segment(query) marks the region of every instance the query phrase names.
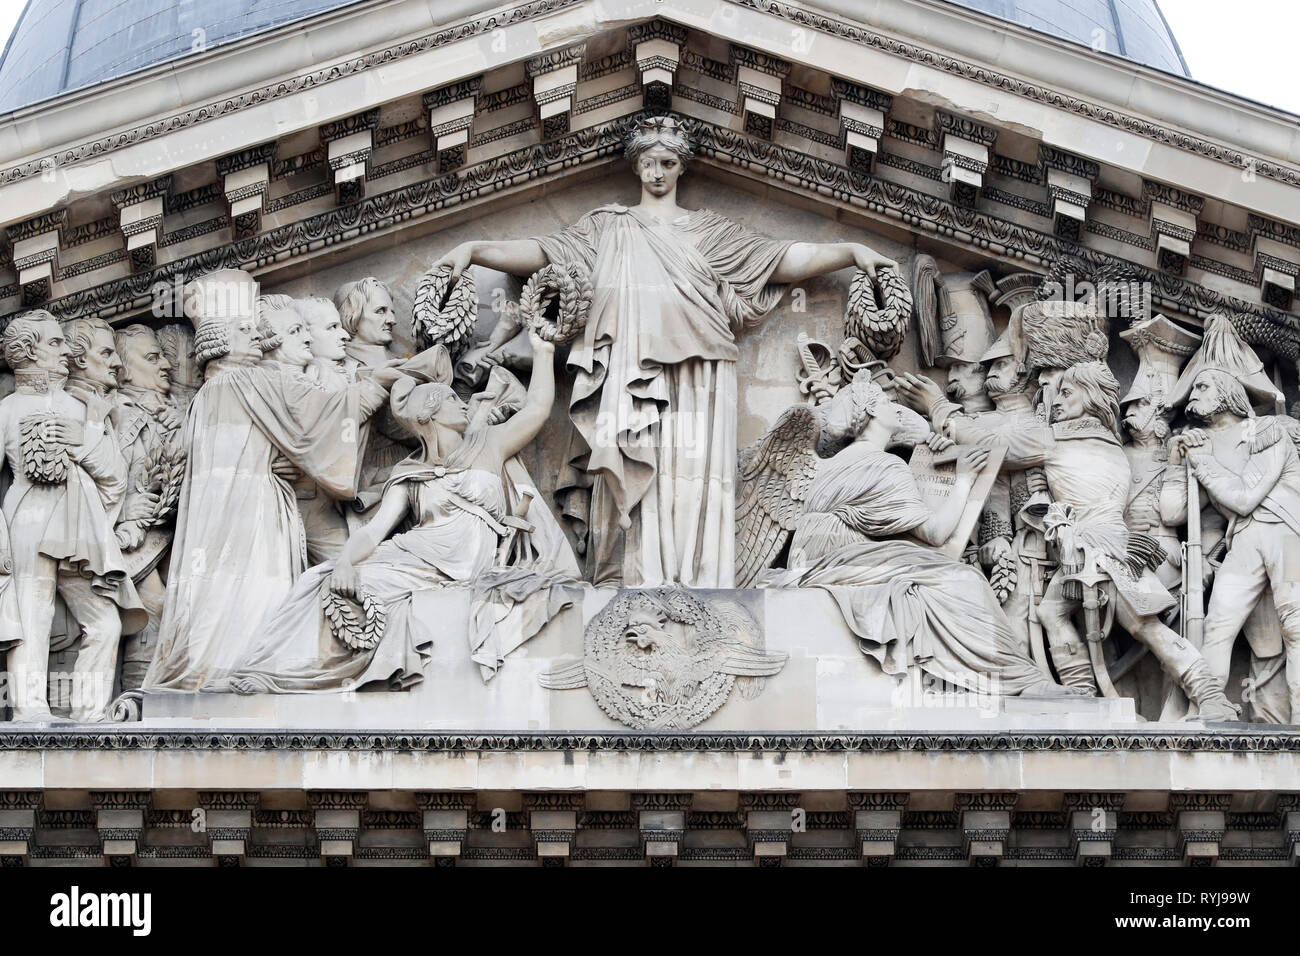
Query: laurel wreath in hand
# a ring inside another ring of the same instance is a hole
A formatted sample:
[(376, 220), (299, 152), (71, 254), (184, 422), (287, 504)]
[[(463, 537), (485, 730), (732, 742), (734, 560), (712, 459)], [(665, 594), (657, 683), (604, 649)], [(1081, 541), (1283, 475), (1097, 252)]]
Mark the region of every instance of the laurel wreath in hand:
[(20, 443), (24, 473), (33, 482), (39, 484), (61, 484), (66, 481), (70, 461), (67, 445), (48, 437), (48, 425), (56, 416), (42, 413), (25, 417), (19, 421)]
[(552, 263), (535, 272), (524, 285), (519, 302), (520, 313), (524, 325), (538, 334), (543, 340), (556, 344), (565, 344), (575, 339), (585, 327), (592, 297), (592, 288), (590, 278), (584, 269), (574, 263), (564, 267)]
[(883, 266), (877, 269), (874, 282), (869, 274), (861, 270), (856, 272), (850, 286), (845, 318), (845, 338), (853, 339), (865, 346), (876, 360), (887, 362), (894, 358), (901, 349), (913, 313), (913, 298), (906, 282), (897, 270)]
[(472, 272), (466, 271), (453, 283), (450, 268), (435, 268), (423, 275), (418, 285), (413, 305), (413, 327), (420, 349), (426, 349), (437, 344), (445, 345), (454, 363), (473, 343), (473, 335), (478, 316), (479, 301)]
[(384, 632), (386, 620), (386, 610), (371, 593), (363, 588), (358, 589), (359, 602), (354, 602), (326, 587), (322, 594), (322, 609), (334, 637), (346, 646), (355, 651), (371, 650), (378, 646)]

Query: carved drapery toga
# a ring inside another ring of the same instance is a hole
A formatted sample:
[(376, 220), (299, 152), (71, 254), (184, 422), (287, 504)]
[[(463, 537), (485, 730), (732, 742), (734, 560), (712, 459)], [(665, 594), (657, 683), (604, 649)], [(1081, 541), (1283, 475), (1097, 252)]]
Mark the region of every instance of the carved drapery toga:
[[(786, 287), (768, 282), (791, 243), (762, 237), (708, 210), (697, 210), (666, 224), (637, 209), (609, 205), (593, 211), (572, 226), (537, 240), (552, 263), (576, 263), (591, 272), (594, 294), (584, 337), (574, 343), (567, 363), (577, 372), (569, 409), (577, 434), (560, 490), (568, 514), (582, 517), (593, 531), (588, 553), (592, 581), (643, 587), (675, 582), (698, 587), (731, 587), (733, 582), (737, 391), (735, 335), (775, 307)], [(575, 504), (574, 496), (590, 495), (589, 509)], [(631, 522), (625, 534), (620, 531), (620, 517)]]

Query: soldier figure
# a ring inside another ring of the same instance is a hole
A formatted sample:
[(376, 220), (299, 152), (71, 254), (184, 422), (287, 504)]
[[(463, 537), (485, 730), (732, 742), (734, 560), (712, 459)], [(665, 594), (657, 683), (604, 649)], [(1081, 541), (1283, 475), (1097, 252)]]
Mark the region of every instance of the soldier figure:
[[(1235, 719), (1237, 713), (1196, 648), (1162, 623), (1157, 616), (1175, 602), (1149, 569), (1158, 549), (1144, 537), (1129, 535), (1123, 516), (1130, 476), (1127, 458), (1120, 446), (1119, 387), (1108, 367), (1099, 361), (1076, 364), (1054, 376), (1049, 421), (1010, 435), (985, 431), (981, 439), (1006, 444), (1009, 467), (1042, 466), (1053, 504), (1042, 517), (1027, 511), (1029, 520), (1041, 520), (1049, 541), (1056, 541), (1059, 568), (1050, 581), (1037, 615), (1046, 633), (1052, 657), (1063, 684), (1097, 691), (1099, 677), (1092, 666), (1100, 657), (1099, 646), (1090, 653), (1070, 618), (1082, 608), (1089, 612), (1087, 642), (1096, 645), (1104, 636), (1097, 619), (1097, 587), (1109, 584), (1118, 623), (1148, 646), (1206, 719)], [(900, 378), (900, 390), (915, 400), (927, 394), (924, 381), (909, 374)], [(964, 437), (975, 438), (979, 430), (971, 422)]]
[(1173, 411), (1168, 402), (1183, 363), (1200, 342), (1200, 336), (1172, 322), (1164, 316), (1157, 316), (1134, 324), (1120, 334), (1139, 356), (1139, 367), (1131, 387), (1121, 400), (1124, 427), (1131, 441), (1125, 448), (1132, 474), (1124, 517), (1130, 531), (1153, 536), (1168, 555), (1156, 572), (1162, 584), (1173, 591), (1181, 581), (1180, 540), (1175, 526), (1164, 523), (1160, 510), (1160, 494), (1168, 457), (1167, 443)]
[[(1268, 678), (1261, 675), (1261, 662), (1285, 656), (1285, 682), (1292, 716), (1300, 705), (1300, 459), (1281, 417), (1256, 417), (1252, 402), (1278, 402), (1281, 398), (1253, 354), (1237, 336), (1226, 318), (1218, 317), (1207, 332), (1204, 345), (1180, 379), (1173, 399), (1186, 402), (1187, 417), (1201, 425), (1177, 436), (1170, 443), (1169, 463), (1162, 491), (1162, 514), (1169, 524), (1186, 520), (1188, 504), (1188, 466), (1208, 501), (1226, 520), (1226, 554), (1215, 575), (1214, 587), (1205, 616), (1202, 653), (1216, 680), (1227, 681), (1233, 645), (1243, 628), (1252, 652), (1253, 683), (1268, 684)], [(1281, 721), (1286, 702), (1255, 702), (1256, 715)], [(1259, 609), (1271, 598), (1275, 614), (1261, 619)]]
[[(1024, 650), (1037, 651), (1030, 641), (1030, 587), (1036, 570), (1040, 578), (1043, 569), (1027, 567), (1024, 550), (1027, 535), (1035, 532), (1021, 521), (1018, 513), (1028, 497), (1024, 470), (1002, 469), (993, 487), (979, 523), (979, 558)], [(1012, 353), (1008, 335), (1004, 333), (979, 359), (987, 368), (983, 386), (994, 407), (990, 411), (972, 412), (942, 399), (927, 409), (935, 430), (947, 435), (960, 444), (990, 443), (1005, 444), (1001, 436), (1032, 428), (1039, 423), (1030, 399), (1031, 372)]]

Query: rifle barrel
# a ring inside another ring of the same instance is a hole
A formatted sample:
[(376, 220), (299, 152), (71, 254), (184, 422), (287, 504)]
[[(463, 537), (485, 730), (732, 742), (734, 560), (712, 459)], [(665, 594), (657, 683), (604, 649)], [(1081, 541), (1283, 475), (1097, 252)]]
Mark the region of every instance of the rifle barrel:
[(1182, 621), (1185, 638), (1199, 648), (1203, 640), (1204, 614), (1203, 560), (1201, 533), (1201, 509), (1199, 484), (1188, 460), (1187, 465), (1187, 537), (1184, 565), (1183, 608)]

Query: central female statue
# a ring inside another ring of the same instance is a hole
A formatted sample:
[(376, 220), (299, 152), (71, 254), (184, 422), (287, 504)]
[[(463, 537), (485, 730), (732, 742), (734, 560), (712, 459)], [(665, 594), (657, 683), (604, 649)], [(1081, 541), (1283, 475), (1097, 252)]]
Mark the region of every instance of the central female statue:
[(523, 276), (552, 263), (562, 267), (577, 263), (591, 274), (594, 294), (584, 335), (573, 342), (567, 363), (576, 373), (569, 410), (578, 438), (569, 460), (576, 480), (561, 483), (566, 513), (586, 526), (588, 572), (593, 583), (634, 587), (670, 584), (714, 588), (733, 587), (734, 576), (738, 334), (776, 306), (788, 284), (852, 266), (870, 273), (894, 264), (858, 242), (823, 244), (770, 240), (708, 210), (687, 211), (677, 205), (677, 183), (693, 151), (686, 130), (672, 117), (643, 119), (632, 132), (625, 150), (643, 184), (638, 206), (600, 206), (573, 225), (547, 237), (509, 241), (473, 241), (458, 246), (439, 262), (457, 276), (472, 264)]

